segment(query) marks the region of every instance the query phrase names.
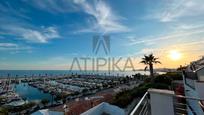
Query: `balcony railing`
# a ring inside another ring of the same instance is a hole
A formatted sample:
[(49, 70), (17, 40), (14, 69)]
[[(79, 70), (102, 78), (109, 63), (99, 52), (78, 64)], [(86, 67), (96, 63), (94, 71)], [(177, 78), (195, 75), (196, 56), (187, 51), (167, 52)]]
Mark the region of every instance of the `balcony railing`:
[[(175, 115), (204, 115), (204, 108), (201, 107), (204, 107), (204, 106), (202, 102), (204, 102), (204, 100), (198, 98), (182, 96), (183, 95), (168, 95), (171, 96), (173, 99), (173, 106)], [(149, 94), (150, 93), (146, 92), (143, 97), (142, 97), (138, 103), (134, 108), (129, 115), (151, 115), (151, 106), (150, 101)]]
[(148, 96), (148, 92), (147, 91), (138, 103), (134, 108), (130, 114), (131, 115), (151, 115), (150, 110), (150, 105)]
[(196, 115), (203, 115), (204, 113), (202, 108), (202, 104), (201, 106), (203, 100), (198, 98), (190, 97), (179, 95), (175, 95), (174, 98), (174, 108), (175, 114), (181, 114)]
[(185, 84), (194, 89), (195, 89), (195, 85), (194, 81), (197, 80), (198, 80), (197, 74), (194, 72), (183, 72), (183, 77), (184, 75), (183, 79), (184, 77)]

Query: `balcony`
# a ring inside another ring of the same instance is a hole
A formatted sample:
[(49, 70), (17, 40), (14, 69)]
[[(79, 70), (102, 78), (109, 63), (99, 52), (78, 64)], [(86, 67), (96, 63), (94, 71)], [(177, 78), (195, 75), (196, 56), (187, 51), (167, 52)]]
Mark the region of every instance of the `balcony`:
[(144, 94), (144, 95), (139, 102), (134, 108), (131, 112), (130, 115), (171, 115), (204, 115), (203, 108), (204, 106), (202, 102), (204, 102), (204, 100), (198, 98), (182, 96), (183, 95), (175, 95), (173, 91), (168, 90), (150, 89)]
[(149, 95), (148, 97), (149, 93), (147, 91), (135, 107), (130, 114), (131, 115), (151, 115), (150, 106), (149, 99)]
[(195, 80), (199, 80), (198, 79), (196, 72), (185, 72), (183, 73), (184, 77), (185, 84), (192, 88), (193, 89), (195, 89)]

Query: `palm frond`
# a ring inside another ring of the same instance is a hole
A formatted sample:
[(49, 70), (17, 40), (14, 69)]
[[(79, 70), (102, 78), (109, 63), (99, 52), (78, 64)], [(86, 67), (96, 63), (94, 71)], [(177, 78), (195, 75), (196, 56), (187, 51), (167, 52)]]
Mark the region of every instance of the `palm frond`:
[(152, 53), (148, 55), (144, 55), (144, 57), (143, 57), (141, 62), (140, 63), (146, 64), (159, 63), (161, 64), (161, 62), (157, 60), (160, 58), (156, 58)]
[(140, 63), (147, 64), (148, 64), (148, 62), (144, 60), (143, 60), (141, 61), (140, 62)]
[(159, 61), (154, 61), (155, 64), (159, 63), (160, 64), (162, 63)]

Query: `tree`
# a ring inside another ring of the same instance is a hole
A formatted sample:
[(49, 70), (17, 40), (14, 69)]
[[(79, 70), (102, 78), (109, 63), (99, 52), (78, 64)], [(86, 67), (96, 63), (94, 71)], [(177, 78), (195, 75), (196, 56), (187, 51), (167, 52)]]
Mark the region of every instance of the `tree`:
[(179, 65), (181, 66), (177, 68), (177, 71), (181, 71), (181, 72), (187, 68), (187, 66), (185, 66)]
[(159, 59), (157, 58), (155, 58), (153, 54), (148, 54), (150, 55), (144, 55), (144, 57), (143, 57), (141, 62), (139, 63), (142, 63), (146, 65), (149, 65), (147, 66), (145, 68), (145, 72), (147, 68), (149, 66), (150, 76), (154, 77), (153, 76), (153, 64), (155, 64), (160, 63), (161, 65), (161, 62), (157, 60)]
[(8, 109), (4, 107), (0, 107), (0, 115), (8, 115)]
[(56, 95), (55, 99), (54, 97), (55, 102), (57, 102), (62, 99), (62, 96), (58, 94), (59, 95)]
[(42, 99), (41, 102), (43, 105), (44, 106), (46, 106), (49, 102), (49, 100), (47, 99)]

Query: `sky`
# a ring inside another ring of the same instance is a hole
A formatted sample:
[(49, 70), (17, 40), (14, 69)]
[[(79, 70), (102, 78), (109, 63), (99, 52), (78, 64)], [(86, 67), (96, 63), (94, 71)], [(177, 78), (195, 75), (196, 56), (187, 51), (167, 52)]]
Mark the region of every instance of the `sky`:
[[(91, 58), (101, 57), (106, 58), (117, 58), (122, 57), (124, 61), (120, 62), (124, 63), (128, 57), (132, 58), (135, 69), (144, 68), (145, 66), (139, 63), (144, 55), (152, 53), (163, 63), (154, 66), (157, 68), (175, 68), (184, 65), (203, 56), (204, 48), (204, 21), (204, 0), (154, 0), (154, 2), (151, 0), (0, 0), (0, 69), (27, 70), (39, 70), (43, 69), (48, 70), (66, 70), (70, 68), (74, 58), (88, 57)], [(92, 49), (92, 44), (93, 36), (102, 36), (107, 34), (110, 38), (110, 50), (109, 54), (105, 54), (101, 48), (100, 54), (93, 54)], [(124, 67), (123, 63), (119, 65)], [(175, 56), (180, 57), (175, 59)]]

